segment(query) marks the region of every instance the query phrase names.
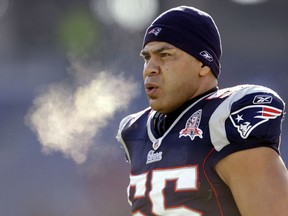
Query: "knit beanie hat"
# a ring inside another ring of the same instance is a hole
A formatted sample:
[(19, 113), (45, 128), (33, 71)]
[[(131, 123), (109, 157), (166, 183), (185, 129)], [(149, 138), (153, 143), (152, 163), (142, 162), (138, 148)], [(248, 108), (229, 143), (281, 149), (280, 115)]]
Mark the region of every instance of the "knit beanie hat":
[(221, 38), (217, 27), (212, 17), (207, 13), (195, 8), (186, 6), (182, 6), (173, 8), (163, 13), (157, 17), (147, 29), (143, 41), (143, 48), (148, 43), (154, 41), (160, 41), (169, 43), (191, 55), (200, 61), (205, 65), (209, 66), (217, 79), (219, 75), (221, 67), (219, 62), (222, 52)]

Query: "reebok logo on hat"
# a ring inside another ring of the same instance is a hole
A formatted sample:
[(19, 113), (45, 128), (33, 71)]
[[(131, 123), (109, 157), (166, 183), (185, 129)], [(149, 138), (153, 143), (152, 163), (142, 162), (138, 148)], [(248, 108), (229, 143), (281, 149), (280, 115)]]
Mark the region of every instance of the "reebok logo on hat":
[(211, 54), (205, 50), (203, 52), (202, 50), (199, 54), (203, 57), (210, 62), (214, 61), (213, 60), (213, 58)]

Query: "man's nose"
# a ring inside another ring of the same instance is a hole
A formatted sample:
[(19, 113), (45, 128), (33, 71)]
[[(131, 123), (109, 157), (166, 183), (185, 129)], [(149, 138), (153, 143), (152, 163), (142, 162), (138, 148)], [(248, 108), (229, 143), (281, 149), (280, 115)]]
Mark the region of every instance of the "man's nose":
[(153, 76), (159, 74), (160, 70), (159, 62), (158, 62), (156, 58), (151, 57), (146, 63), (145, 61), (144, 68), (144, 76)]

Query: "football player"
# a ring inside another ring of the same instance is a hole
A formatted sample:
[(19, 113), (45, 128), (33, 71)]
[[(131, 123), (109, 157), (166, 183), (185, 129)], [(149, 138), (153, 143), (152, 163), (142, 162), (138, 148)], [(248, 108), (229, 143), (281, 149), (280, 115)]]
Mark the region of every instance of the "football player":
[(128, 199), (131, 205), (131, 215), (140, 216), (165, 215), (170, 216), (250, 216), (281, 216), (288, 215), (288, 177), (287, 170), (280, 156), (279, 148), (282, 122), (284, 113), (284, 103), (277, 93), (270, 89), (259, 85), (241, 85), (224, 89), (218, 89), (218, 77), (220, 72), (221, 40), (217, 27), (210, 15), (193, 7), (181, 6), (167, 11), (156, 18), (148, 28), (144, 37), (143, 47), (141, 54), (144, 59), (144, 67), (143, 74), (145, 90), (150, 106), (141, 112), (129, 115), (121, 121), (117, 138), (123, 145), (126, 152), (126, 156), (131, 165), (130, 182), (128, 189)]

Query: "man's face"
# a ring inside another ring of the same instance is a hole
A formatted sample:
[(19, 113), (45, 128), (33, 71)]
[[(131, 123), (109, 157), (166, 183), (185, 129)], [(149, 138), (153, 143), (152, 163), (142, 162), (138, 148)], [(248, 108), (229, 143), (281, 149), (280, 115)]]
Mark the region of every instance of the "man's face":
[(144, 66), (143, 75), (146, 95), (147, 95), (150, 106), (155, 110), (164, 114), (172, 112), (185, 102), (193, 97), (197, 96), (200, 83), (200, 76), (199, 74), (201, 69), (202, 63), (192, 56), (170, 44), (165, 42), (151, 42), (146, 44), (141, 53), (145, 61)]

